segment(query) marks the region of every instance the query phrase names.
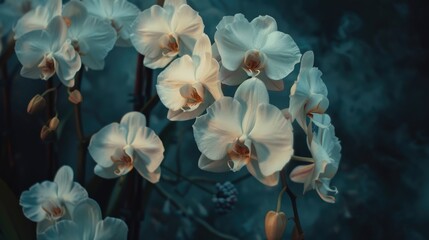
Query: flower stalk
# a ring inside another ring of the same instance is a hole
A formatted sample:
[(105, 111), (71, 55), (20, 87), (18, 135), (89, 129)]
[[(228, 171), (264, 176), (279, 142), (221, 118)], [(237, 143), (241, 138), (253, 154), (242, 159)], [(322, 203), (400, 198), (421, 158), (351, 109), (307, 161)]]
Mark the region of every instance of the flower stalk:
[[(291, 202), (294, 215), (294, 220), (296, 228), (298, 232), (302, 237), (304, 233), (303, 231), (302, 228), (300, 221), (299, 214), (296, 201), (296, 196), (290, 189), (287, 184), (286, 175), (285, 176), (285, 171), (284, 168), (281, 172), (281, 178), (282, 184), (285, 190), (289, 197)], [(302, 239), (304, 239), (303, 236)]]

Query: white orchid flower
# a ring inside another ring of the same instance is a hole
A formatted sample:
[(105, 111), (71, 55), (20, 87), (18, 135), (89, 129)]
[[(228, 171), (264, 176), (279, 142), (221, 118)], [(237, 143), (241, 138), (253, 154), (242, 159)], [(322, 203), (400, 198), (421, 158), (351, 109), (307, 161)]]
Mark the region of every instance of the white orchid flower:
[(16, 23), (18, 19), (31, 10), (37, 7), (37, 6), (46, 4), (47, 0), (6, 0), (0, 4), (0, 37), (1, 37), (10, 32)]
[[(315, 188), (321, 198), (325, 201), (331, 203), (335, 203), (335, 197), (329, 193), (338, 194), (336, 187), (330, 188), (330, 182), (337, 172), (341, 156), (341, 147), (339, 139), (335, 135), (335, 130), (332, 124), (327, 127), (325, 128), (318, 128), (318, 131), (313, 133), (313, 130), (307, 137), (308, 145), (314, 162), (310, 164), (295, 167), (290, 174), (290, 177), (293, 182), (304, 183), (304, 193)], [(326, 125), (328, 124), (326, 119), (322, 123)]]
[(25, 77), (35, 79), (39, 78), (46, 80), (53, 76), (56, 73), (60, 80), (65, 86), (70, 87), (74, 86), (74, 77), (81, 67), (81, 60), (79, 55), (74, 49), (70, 41), (67, 40), (67, 28), (66, 23), (61, 16), (55, 16), (50, 22), (45, 30), (35, 30), (24, 35), (16, 41), (15, 50), (17, 57), (23, 66), (21, 70), (21, 75)]
[(53, 18), (57, 16), (61, 16), (62, 10), (62, 0), (52, 0), (48, 1), (45, 1), (33, 9), (29, 11), (25, 14), (19, 19), (14, 27), (15, 36), (13, 38), (18, 39), (23, 35), (32, 31), (47, 29), (48, 25)]
[(131, 41), (138, 52), (145, 55), (144, 62), (144, 66), (155, 69), (164, 67), (178, 55), (182, 56), (186, 54), (191, 55), (193, 49), (196, 41), (200, 38), (203, 33), (204, 25), (202, 19), (197, 12), (187, 5), (185, 0), (166, 0), (163, 7), (155, 5), (139, 14), (133, 25), (133, 33), (131, 36)]
[(89, 13), (93, 15), (109, 21), (117, 33), (118, 37), (116, 45), (126, 47), (131, 46), (130, 38), (131, 30), (131, 25), (134, 21), (139, 13), (140, 13), (140, 9), (132, 3), (126, 0), (82, 0), (87, 9)]
[(119, 123), (113, 123), (106, 126), (92, 136), (88, 149), (90, 154), (97, 163), (94, 170), (95, 174), (103, 178), (115, 178), (126, 174), (135, 167), (141, 176), (153, 183), (158, 182), (161, 174), (160, 165), (164, 157), (163, 153), (164, 149), (162, 142), (152, 129), (146, 127), (146, 120), (144, 115), (138, 112), (131, 112), (124, 115)]
[(93, 199), (87, 199), (82, 201), (77, 205), (72, 213), (72, 220), (63, 220), (52, 226), (42, 234), (38, 235), (38, 240), (76, 240), (127, 240), (128, 228), (126, 224), (123, 220), (115, 218), (107, 217), (103, 220), (102, 219), (101, 211), (99, 206)]
[(324, 114), (329, 105), (329, 101), (327, 97), (328, 91), (326, 86), (321, 78), (322, 72), (317, 68), (313, 67), (314, 63), (314, 55), (312, 51), (308, 51), (302, 56), (300, 71), (297, 79), (291, 88), (290, 93), (290, 102), (289, 111), (294, 121), (295, 118), (305, 132), (307, 132), (307, 117), (319, 127), (328, 127), (330, 124), (330, 119), (328, 114)]
[(224, 97), (216, 101), (207, 109), (207, 113), (197, 118), (193, 126), (195, 139), (198, 147), (202, 154), (199, 160), (199, 168), (213, 172), (237, 171), (246, 166), (250, 173), (261, 182), (272, 187), (278, 183), (279, 172), (289, 161), (293, 153), (293, 137), (291, 123), (285, 118), (280, 110), (274, 106), (269, 104), (268, 92), (263, 82), (256, 78), (251, 78), (239, 86), (234, 97)]
[(23, 212), (26, 217), (32, 221), (38, 223), (38, 232), (42, 232), (47, 227), (62, 219), (69, 217), (74, 206), (81, 201), (88, 198), (88, 195), (86, 191), (80, 184), (73, 181), (73, 170), (68, 166), (62, 166), (57, 172), (53, 182), (47, 181), (33, 185), (30, 189), (22, 193), (20, 199), (20, 204), (23, 208)]
[(218, 76), (219, 64), (212, 56), (210, 40), (207, 35), (203, 34), (196, 44), (192, 56), (186, 55), (173, 61), (165, 70), (158, 75), (157, 92), (162, 102), (169, 110), (167, 118), (174, 121), (179, 120), (187, 120), (192, 119), (200, 115), (214, 100), (222, 97), (221, 85)]
[(114, 47), (116, 40), (116, 31), (111, 25), (109, 21), (104, 20), (88, 14), (84, 6), (81, 2), (71, 1), (64, 5), (62, 16), (66, 19), (66, 23), (69, 23), (68, 30), (68, 37), (71, 41), (71, 43), (81, 57), (82, 63), (90, 69), (99, 70), (104, 69), (104, 60), (110, 50)]
[(237, 14), (234, 16), (225, 16), (218, 25), (215, 37), (216, 47), (220, 55), (222, 64), (220, 72), (220, 76), (222, 83), (233, 86), (241, 84), (246, 78), (256, 76), (264, 82), (269, 90), (283, 90), (283, 78), (293, 71), (295, 64), (299, 62), (301, 55), (300, 50), (290, 35), (277, 31), (277, 23), (271, 16), (260, 16), (254, 19), (250, 22), (245, 18), (243, 14)]

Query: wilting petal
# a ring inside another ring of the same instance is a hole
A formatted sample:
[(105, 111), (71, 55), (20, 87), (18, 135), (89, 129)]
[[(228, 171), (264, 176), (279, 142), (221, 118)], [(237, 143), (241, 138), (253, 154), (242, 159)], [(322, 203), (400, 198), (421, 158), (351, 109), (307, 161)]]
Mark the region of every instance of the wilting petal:
[(169, 22), (171, 18), (170, 14), (163, 8), (157, 5), (155, 5), (150, 8), (145, 10), (139, 14), (132, 26), (133, 32), (131, 35), (131, 40), (134, 46), (138, 52), (142, 54), (146, 57), (151, 58), (161, 57), (162, 53), (159, 44), (159, 40), (162, 36), (171, 32), (171, 29), (169, 25)]
[(136, 154), (134, 155), (135, 157), (134, 162), (141, 161), (149, 172), (154, 172), (159, 166), (164, 157), (164, 147), (160, 139), (153, 130), (147, 127), (141, 127), (137, 130), (133, 130), (137, 132), (134, 139), (131, 143), (132, 148), (133, 147)]
[(113, 123), (104, 127), (98, 132), (93, 135), (88, 146), (88, 150), (93, 159), (101, 166), (107, 168), (113, 165), (111, 158), (115, 153), (118, 148), (123, 148), (127, 144), (126, 141), (127, 131), (124, 127), (120, 127), (119, 123)]
[(57, 184), (52, 182), (46, 181), (45, 182), (34, 184), (29, 190), (25, 191), (21, 194), (20, 200), (20, 204), (23, 208), (24, 215), (32, 221), (37, 222), (41, 221), (47, 217), (47, 212), (42, 209), (42, 204), (48, 201), (53, 199), (53, 200), (57, 199), (57, 194), (58, 188)]
[(280, 32), (276, 31), (269, 34), (267, 38), (264, 47), (260, 50), (266, 54), (266, 66), (265, 70), (266, 74), (270, 79), (277, 80), (282, 79), (292, 72), (296, 63), (300, 62), (301, 55), (300, 51), (298, 47), (292, 38), (287, 34)]
[(171, 22), (171, 28), (179, 37), (180, 54), (183, 55), (192, 53), (193, 47), (194, 49), (195, 42), (199, 39), (203, 32), (204, 26), (202, 19), (196, 11), (192, 9), (189, 5), (183, 4), (176, 10), (172, 17)]
[(152, 183), (156, 183), (159, 181), (161, 173), (161, 168), (159, 167), (152, 172), (149, 172), (147, 168), (144, 164), (143, 161), (137, 159), (134, 164), (135, 169), (136, 169), (141, 176)]
[(252, 78), (247, 80), (239, 86), (236, 92), (235, 91), (234, 99), (238, 100), (244, 108), (245, 113), (244, 118), (242, 122), (243, 130), (245, 134), (249, 134), (254, 125), (255, 119), (255, 113), (257, 108), (259, 104), (269, 104), (269, 98), (267, 90), (263, 82), (256, 78)]
[(73, 212), (72, 217), (73, 221), (82, 229), (81, 235), (80, 233), (81, 239), (94, 239), (97, 224), (102, 218), (101, 214), (101, 210), (98, 204), (92, 199), (87, 199), (80, 202), (75, 208)]
[(272, 175), (275, 172), (282, 170), (293, 154), (293, 136), (291, 123), (285, 119), (281, 111), (273, 105), (265, 104), (260, 104), (257, 109), (255, 119), (255, 123), (253, 128), (249, 135), (253, 142), (261, 171), (264, 176)]
[(108, 217), (101, 221), (97, 223), (94, 240), (126, 240), (127, 238), (128, 228), (124, 221), (120, 219)]
[(67, 220), (62, 220), (57, 223), (49, 228), (44, 232), (37, 236), (37, 240), (45, 240), (74, 239), (83, 239), (81, 233), (80, 226), (73, 221)]
[(201, 152), (210, 159), (215, 160), (223, 159), (227, 152), (227, 148), (229, 144), (234, 142), (236, 139), (242, 135), (241, 125), (242, 113), (243, 109), (238, 101), (229, 97), (224, 97), (212, 104), (207, 110), (206, 114), (197, 118), (193, 126), (195, 139), (198, 147)]
[(278, 183), (279, 178), (279, 174), (280, 173), (276, 172), (269, 176), (264, 176), (261, 171), (257, 160), (252, 160), (246, 165), (249, 172), (259, 181), (264, 184), (268, 186), (276, 186)]
[(338, 190), (335, 188), (333, 188), (329, 187), (330, 181), (330, 179), (320, 179), (320, 180), (316, 182), (316, 190), (320, 197), (326, 202), (331, 203), (335, 203), (336, 200), (334, 196), (328, 194), (334, 194), (334, 195), (338, 194)]
[(176, 111), (182, 108), (188, 101), (180, 95), (180, 88), (187, 84), (192, 84), (196, 82), (195, 79), (193, 63), (192, 58), (188, 55), (184, 56), (175, 60), (163, 71), (158, 75), (158, 79), (156, 87), (159, 96), (162, 103), (168, 108), (172, 110)]
[(218, 30), (215, 34), (215, 39), (219, 53), (222, 59), (222, 65), (227, 69), (231, 71), (235, 70), (240, 67), (243, 61), (246, 50), (252, 49), (251, 41), (248, 40), (253, 38), (253, 30), (250, 25), (247, 19), (235, 18), (234, 22), (229, 24), (224, 28)]
[(203, 170), (211, 172), (227, 172), (231, 171), (230, 167), (228, 165), (228, 161), (230, 160), (228, 156), (225, 156), (225, 158), (218, 160), (212, 160), (208, 158), (203, 154), (201, 154), (201, 155), (198, 162), (198, 167)]

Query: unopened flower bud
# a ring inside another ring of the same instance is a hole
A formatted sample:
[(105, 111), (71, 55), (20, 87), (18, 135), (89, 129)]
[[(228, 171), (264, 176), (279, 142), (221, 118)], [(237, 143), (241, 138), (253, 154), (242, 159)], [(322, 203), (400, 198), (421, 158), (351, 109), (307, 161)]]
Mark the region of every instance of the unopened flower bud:
[(68, 100), (74, 104), (80, 104), (78, 103), (82, 102), (82, 96), (79, 90), (76, 89), (74, 90), (70, 92), (69, 91), (69, 95)]
[(286, 215), (282, 212), (269, 211), (266, 215), (265, 220), (265, 230), (266, 236), (268, 240), (277, 240), (282, 239), (283, 234), (286, 228), (287, 220)]
[(53, 130), (48, 126), (44, 125), (41, 130), (40, 135), (41, 140), (46, 141), (50, 141), (54, 139), (55, 137), (55, 130)]
[(56, 130), (58, 126), (60, 121), (59, 120), (57, 116), (53, 117), (49, 122), (49, 126), (48, 126), (50, 130), (54, 131)]
[(31, 114), (35, 113), (45, 108), (46, 104), (46, 100), (41, 95), (37, 94), (31, 99), (27, 107), (27, 111), (30, 115)]
[(304, 235), (300, 233), (299, 232), (296, 226), (295, 225), (292, 232), (292, 236), (291, 239), (294, 240), (304, 240)]

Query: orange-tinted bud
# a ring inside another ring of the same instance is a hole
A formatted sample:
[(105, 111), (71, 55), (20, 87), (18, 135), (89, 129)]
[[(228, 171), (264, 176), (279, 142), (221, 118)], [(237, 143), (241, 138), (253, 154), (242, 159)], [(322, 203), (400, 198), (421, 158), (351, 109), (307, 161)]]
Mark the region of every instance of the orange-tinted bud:
[(30, 115), (31, 114), (35, 113), (45, 108), (46, 104), (46, 100), (41, 95), (37, 94), (31, 99), (27, 107), (27, 111)]
[(269, 211), (266, 215), (265, 220), (265, 230), (266, 236), (268, 240), (280, 240), (282, 237), (286, 228), (287, 223), (287, 219), (285, 214), (282, 212)]

